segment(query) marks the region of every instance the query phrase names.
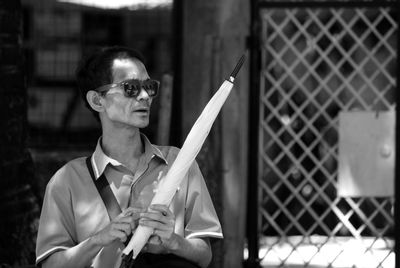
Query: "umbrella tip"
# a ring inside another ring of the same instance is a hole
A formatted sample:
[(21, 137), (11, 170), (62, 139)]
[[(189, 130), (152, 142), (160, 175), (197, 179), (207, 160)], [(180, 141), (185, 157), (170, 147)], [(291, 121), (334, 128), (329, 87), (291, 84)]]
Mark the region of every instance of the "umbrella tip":
[(236, 77), (244, 62), (246, 57), (246, 53), (247, 52), (243, 53), (235, 67), (230, 76), (231, 79), (232, 77), (232, 81)]

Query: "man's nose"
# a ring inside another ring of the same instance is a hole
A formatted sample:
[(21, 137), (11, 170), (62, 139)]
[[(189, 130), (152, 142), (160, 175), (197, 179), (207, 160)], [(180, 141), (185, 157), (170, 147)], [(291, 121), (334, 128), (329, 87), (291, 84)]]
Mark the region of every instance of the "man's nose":
[(149, 99), (150, 97), (146, 90), (142, 87), (138, 96), (137, 95), (137, 100)]

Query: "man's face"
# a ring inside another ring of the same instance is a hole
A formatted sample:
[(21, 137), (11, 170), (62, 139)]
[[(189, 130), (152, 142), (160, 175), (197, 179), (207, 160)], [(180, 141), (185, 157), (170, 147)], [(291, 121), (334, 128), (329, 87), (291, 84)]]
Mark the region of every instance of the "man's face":
[[(137, 97), (126, 97), (122, 88), (120, 87), (114, 87), (104, 94), (105, 106), (105, 111), (104, 115), (115, 127), (131, 127), (144, 128), (149, 124), (150, 108), (152, 101), (152, 97), (150, 97), (146, 91), (142, 89)], [(145, 81), (150, 78), (143, 63), (134, 59), (115, 59), (113, 62), (112, 69), (113, 79), (112, 83), (118, 83), (125, 80), (134, 79)]]

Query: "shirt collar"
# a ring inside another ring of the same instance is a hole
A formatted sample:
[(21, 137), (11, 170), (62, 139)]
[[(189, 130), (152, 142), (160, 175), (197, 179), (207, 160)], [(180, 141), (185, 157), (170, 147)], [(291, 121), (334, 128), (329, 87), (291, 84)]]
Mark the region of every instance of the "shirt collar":
[(167, 164), (168, 164), (166, 158), (159, 148), (155, 145), (153, 145), (145, 135), (141, 133), (141, 138), (145, 146), (145, 154), (147, 158), (149, 160), (155, 156), (156, 156), (162, 160)]
[[(115, 166), (123, 166), (120, 162), (106, 155), (103, 150), (101, 144), (101, 136), (98, 140), (96, 147), (91, 159), (96, 179), (99, 178), (106, 168), (108, 164)], [(144, 155), (147, 164), (155, 156), (167, 164), (168, 164), (166, 159), (161, 150), (151, 143), (145, 135), (141, 133), (141, 139), (144, 145), (145, 150)]]

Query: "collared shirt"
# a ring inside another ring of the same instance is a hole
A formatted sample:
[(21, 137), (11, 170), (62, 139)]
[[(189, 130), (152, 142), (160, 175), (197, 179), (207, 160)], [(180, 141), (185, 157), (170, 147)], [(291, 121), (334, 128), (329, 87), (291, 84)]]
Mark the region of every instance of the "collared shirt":
[[(87, 168), (84, 157), (70, 161), (57, 171), (47, 185), (39, 226), (36, 250), (36, 263), (38, 264), (54, 252), (72, 247), (92, 236), (110, 223), (109, 217), (105, 206), (95, 186)], [(106, 155), (103, 151), (99, 141), (91, 159), (96, 179), (104, 173), (117, 200), (122, 210), (130, 206), (144, 209), (148, 207), (156, 191), (159, 181), (163, 178), (178, 154), (179, 149), (168, 146), (156, 146), (150, 143), (146, 137), (142, 134), (142, 140), (145, 150), (141, 157), (134, 173), (122, 164)], [(175, 233), (189, 239), (195, 237), (207, 237), (222, 238), (222, 230), (208, 191), (200, 170), (195, 161), (177, 191), (169, 207), (175, 216)], [(105, 254), (106, 248), (102, 249), (96, 258), (94, 267), (107, 267), (104, 263), (109, 262), (110, 254)], [(121, 242), (117, 247), (121, 248)], [(119, 253), (115, 253), (115, 259)]]

